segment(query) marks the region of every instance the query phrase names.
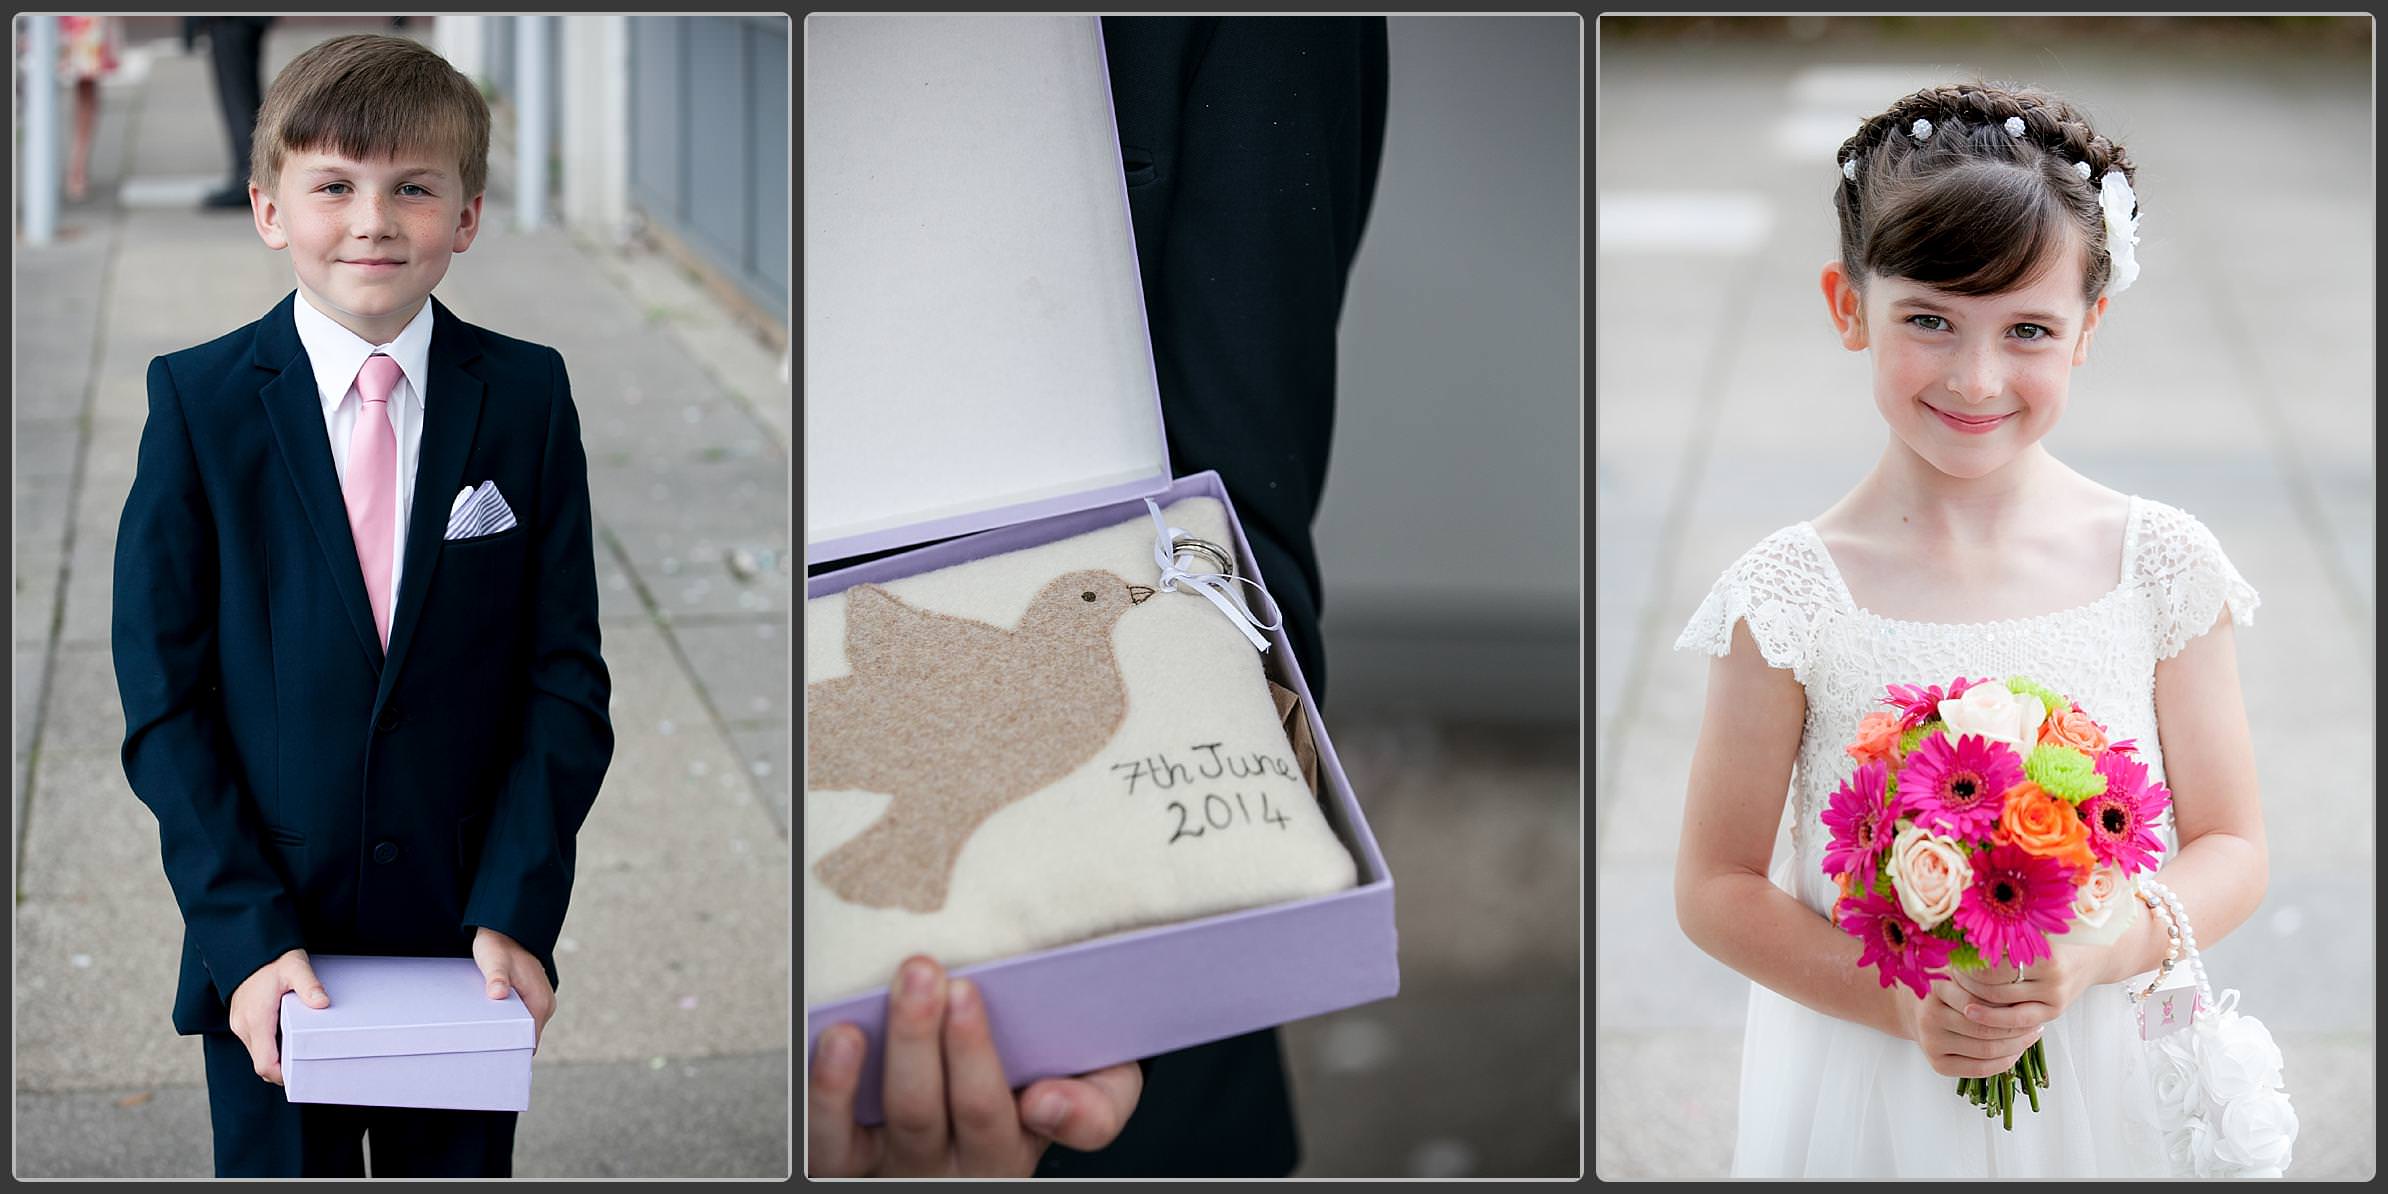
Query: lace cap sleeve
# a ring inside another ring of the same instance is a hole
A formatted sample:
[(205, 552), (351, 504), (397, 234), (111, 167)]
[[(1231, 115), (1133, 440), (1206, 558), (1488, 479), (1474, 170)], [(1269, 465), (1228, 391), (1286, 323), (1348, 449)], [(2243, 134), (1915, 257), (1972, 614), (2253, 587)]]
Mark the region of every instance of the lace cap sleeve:
[(1729, 654), (1735, 621), (1744, 619), (1769, 666), (1790, 669), (1804, 684), (1815, 627), (1824, 613), (1838, 605), (1836, 583), (1800, 526), (1780, 529), (1748, 550), (1719, 576), (1675, 643), (1676, 650), (1698, 650), (1717, 657)]
[(2178, 654), (2187, 644), (2210, 629), (2227, 606), (2235, 625), (2250, 626), (2261, 597), (2232, 564), (2210, 529), (2188, 513), (2162, 503), (2148, 502), (2146, 525), (2137, 550), (2140, 573), (2157, 595), (2156, 656), (2160, 661)]

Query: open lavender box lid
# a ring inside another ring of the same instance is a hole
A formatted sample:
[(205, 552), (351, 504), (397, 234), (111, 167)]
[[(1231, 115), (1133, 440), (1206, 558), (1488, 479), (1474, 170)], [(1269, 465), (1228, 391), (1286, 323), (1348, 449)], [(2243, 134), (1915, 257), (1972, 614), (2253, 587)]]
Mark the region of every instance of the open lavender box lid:
[(1158, 492), (1171, 478), (1098, 18), (1065, 16), (816, 14), (806, 19), (804, 178), (805, 533), (807, 561), (835, 560)]
[[(808, 578), (807, 599), (1055, 541), (1146, 514), (1142, 499), (1214, 498), (1226, 509), (1239, 570), (1265, 586), (1222, 481), (1214, 471), (1171, 477), (1098, 19), (1092, 17), (815, 15), (806, 20), (806, 545), (811, 562), (942, 541)], [(1282, 628), (1263, 659), (1268, 677), (1298, 694), (1318, 752), (1318, 800), (1357, 866), (1357, 885), (1330, 895), (1127, 932), (950, 970), (979, 987), (1010, 1086), (1095, 1070), (1389, 997), (1399, 990), (1393, 884)], [(885, 990), (807, 1005), (807, 1059), (822, 1030), (843, 1021), (863, 1028), (868, 1044), (855, 1110), (861, 1123), (879, 1123)]]
[(281, 998), (279, 1018), (286, 1097), (288, 1101), (453, 1109), (526, 1110), (536, 1032), (533, 1018), (516, 991), (492, 1000), (477, 964), (471, 958), (314, 955), (309, 960), (330, 999), (329, 1008), (310, 1008), (292, 991)]

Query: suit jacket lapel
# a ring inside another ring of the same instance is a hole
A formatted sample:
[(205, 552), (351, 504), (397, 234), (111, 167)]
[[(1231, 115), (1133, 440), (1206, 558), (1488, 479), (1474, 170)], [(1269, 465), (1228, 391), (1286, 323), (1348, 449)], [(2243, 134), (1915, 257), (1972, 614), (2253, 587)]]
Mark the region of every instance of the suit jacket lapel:
[(411, 645), (440, 555), (451, 499), (460, 487), (468, 451), (475, 437), (485, 397), (485, 383), (463, 367), (480, 356), (478, 336), (434, 299), (434, 336), (428, 359), (428, 392), (400, 588), (392, 615), (390, 647), (376, 699), (376, 710), (386, 700)]
[(259, 390), (274, 436), (343, 606), (371, 667), (381, 666), (383, 652), (364, 587), (345, 504), (326, 438), (322, 400), (292, 316), (295, 291), (263, 319), (251, 356), (254, 367), (279, 373)]

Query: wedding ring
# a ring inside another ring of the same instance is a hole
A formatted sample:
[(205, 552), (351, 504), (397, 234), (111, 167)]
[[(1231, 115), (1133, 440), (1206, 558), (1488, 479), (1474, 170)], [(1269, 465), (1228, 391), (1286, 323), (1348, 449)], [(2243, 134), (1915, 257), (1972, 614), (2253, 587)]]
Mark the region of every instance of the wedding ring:
[(1174, 545), (1173, 562), (1176, 557), (1188, 554), (1206, 555), (1219, 564), (1215, 571), (1223, 575), (1236, 576), (1235, 565), (1231, 554), (1221, 547), (1208, 541), (1190, 537), (1178, 539)]

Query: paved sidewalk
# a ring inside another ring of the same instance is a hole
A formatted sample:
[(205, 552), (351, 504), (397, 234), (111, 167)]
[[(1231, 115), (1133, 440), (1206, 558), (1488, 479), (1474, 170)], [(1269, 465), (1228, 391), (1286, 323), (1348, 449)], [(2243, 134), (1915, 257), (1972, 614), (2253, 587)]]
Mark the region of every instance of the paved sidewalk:
[[(559, 951), (566, 987), (546, 1035), (516, 1154), (518, 1176), (782, 1176), (790, 1171), (790, 624), (795, 568), (788, 520), (790, 393), (775, 353), (740, 336), (674, 265), (596, 250), (563, 231), (513, 229), (509, 164), (495, 163), (484, 231), (437, 291), (459, 317), (560, 349), (571, 373), (590, 464), (605, 656), (613, 676), (614, 763), (580, 841), (575, 897)], [(124, 731), (107, 648), (114, 532), (133, 473), (150, 358), (218, 336), (262, 314), (294, 286), (289, 259), (261, 246), (245, 213), (200, 213), (173, 196), (221, 173), (226, 154), (206, 59), (169, 42), (143, 47), (145, 71), (104, 93), (90, 202), (65, 208), (60, 243), (17, 255), (15, 572), (16, 1172), (18, 1176), (207, 1176), (212, 1170), (199, 1046), (167, 1024), (181, 925), (159, 862), (156, 823), (126, 786), (116, 753)], [(267, 79), (301, 49), (338, 31), (277, 31), (267, 43)]]
[(2078, 100), (2125, 141), (2143, 171), (2142, 281), (2110, 311), (2051, 450), (2101, 482), (2184, 508), (2207, 523), (2263, 598), (2254, 626), (2238, 631), (2239, 660), (2265, 798), (2271, 886), (2251, 921), (2206, 953), (2217, 989), (2234, 986), (2280, 1041), (2301, 1130), (2290, 1178), (2364, 1178), (2376, 1170), (2373, 784), (2371, 751), (2376, 705), (2371, 339), (2374, 206), (2367, 57), (2087, 42), (2054, 56), (2041, 47), (1721, 43), (1607, 38), (1601, 54), (1598, 412), (1595, 1171), (1607, 1178), (1721, 1178), (1730, 1166), (1748, 982), (1682, 937), (1669, 894), (1709, 660), (1670, 647), (1716, 575), (1767, 532), (1823, 511), (1874, 463), (1886, 435), (1867, 397), (1868, 363), (1832, 339), (1816, 277), (1834, 251), (1832, 151), (1861, 118), (1915, 87), (1971, 73), (2039, 81)]

